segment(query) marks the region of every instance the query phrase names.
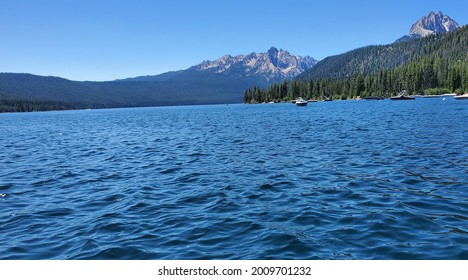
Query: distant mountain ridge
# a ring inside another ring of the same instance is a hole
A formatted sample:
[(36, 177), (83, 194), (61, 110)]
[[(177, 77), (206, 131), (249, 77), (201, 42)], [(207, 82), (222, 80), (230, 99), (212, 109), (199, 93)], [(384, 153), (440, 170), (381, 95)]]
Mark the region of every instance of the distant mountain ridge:
[(411, 26), (409, 34), (397, 40), (397, 42), (406, 41), (411, 40), (416, 38), (420, 38), (435, 34), (439, 34), (453, 31), (461, 27), (456, 21), (452, 19), (447, 15), (444, 15), (441, 11), (435, 12), (431, 11), (428, 15), (424, 16), (419, 20)]
[(169, 81), (140, 81), (130, 82), (120, 81), (98, 82), (87, 82), (73, 81), (57, 77), (49, 77), (18, 73), (0, 73), (0, 106), (3, 100), (36, 101), (59, 102), (75, 109), (98, 108), (139, 107), (177, 105), (219, 104), (234, 103), (240, 103), (242, 99), (242, 90), (251, 84), (235, 79), (216, 79), (208, 82), (204, 80), (182, 81), (177, 82)]
[(301, 57), (297, 55), (293, 55), (284, 50), (271, 47), (266, 53), (253, 53), (246, 55), (240, 55), (234, 56), (226, 55), (214, 61), (205, 61), (197, 65), (190, 68), (189, 70), (202, 71), (207, 71), (213, 73), (223, 73), (228, 75), (232, 75), (250, 77), (262, 77), (267, 81), (279, 81), (285, 79), (289, 79), (293, 78), (299, 74), (315, 65), (318, 61), (308, 56)]
[(212, 79), (218, 76), (226, 76), (238, 79), (244, 79), (247, 81), (254, 81), (258, 84), (266, 85), (272, 82), (277, 82), (291, 79), (308, 69), (314, 66), (318, 61), (309, 56), (305, 56), (291, 55), (288, 51), (271, 47), (267, 52), (259, 53), (253, 52), (247, 55), (239, 55), (233, 56), (229, 55), (225, 55), (213, 61), (207, 60), (200, 63), (185, 70), (164, 73), (159, 75), (149, 76), (141, 76), (133, 78), (129, 78), (119, 81), (182, 81), (191, 80), (195, 78), (199, 79), (204, 73)]

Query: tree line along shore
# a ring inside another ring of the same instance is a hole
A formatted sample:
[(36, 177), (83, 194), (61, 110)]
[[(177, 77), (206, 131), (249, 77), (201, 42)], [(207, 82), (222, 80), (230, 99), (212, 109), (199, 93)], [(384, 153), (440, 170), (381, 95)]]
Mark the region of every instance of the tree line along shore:
[(430, 57), (426, 57), (416, 62), (412, 62), (393, 69), (382, 69), (375, 73), (370, 73), (366, 75), (355, 74), (349, 79), (292, 80), (273, 84), (265, 89), (255, 87), (244, 92), (243, 103), (250, 103), (279, 102), (293, 100), (299, 97), (315, 100), (340, 99), (353, 99), (359, 97), (363, 98), (371, 96), (389, 97), (397, 95), (404, 90), (410, 95), (434, 95), (450, 93), (461, 94), (468, 91), (468, 62), (464, 60), (454, 61)]

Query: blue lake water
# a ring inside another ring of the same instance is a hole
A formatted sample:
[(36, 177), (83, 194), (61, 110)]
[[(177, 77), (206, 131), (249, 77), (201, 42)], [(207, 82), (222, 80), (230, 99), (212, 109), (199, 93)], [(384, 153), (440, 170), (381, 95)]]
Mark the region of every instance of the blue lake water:
[(408, 101), (340, 101), (312, 103), (305, 108), (287, 104), (194, 106), (5, 114), (0, 114), (0, 259), (468, 259), (468, 102), (437, 98)]

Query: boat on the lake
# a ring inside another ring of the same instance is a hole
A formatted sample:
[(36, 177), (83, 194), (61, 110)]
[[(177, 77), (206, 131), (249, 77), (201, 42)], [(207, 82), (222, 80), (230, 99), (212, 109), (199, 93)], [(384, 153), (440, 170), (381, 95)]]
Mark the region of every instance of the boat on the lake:
[(415, 97), (409, 96), (407, 94), (406, 90), (404, 90), (400, 92), (398, 96), (390, 97), (390, 100), (415, 100)]
[(468, 99), (468, 93), (464, 93), (463, 95), (455, 96), (454, 95), (454, 99), (459, 100), (464, 100)]
[(408, 96), (404, 95), (398, 95), (400, 96), (390, 97), (390, 100), (415, 100), (415, 97)]
[(301, 97), (299, 97), (298, 99), (297, 97), (295, 104), (298, 106), (306, 106), (308, 104), (307, 100), (306, 100)]

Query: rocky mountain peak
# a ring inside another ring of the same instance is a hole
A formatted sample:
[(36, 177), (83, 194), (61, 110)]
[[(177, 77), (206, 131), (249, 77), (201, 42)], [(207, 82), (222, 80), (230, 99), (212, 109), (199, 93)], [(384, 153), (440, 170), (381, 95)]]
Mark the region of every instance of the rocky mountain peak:
[(409, 33), (410, 37), (423, 37), (437, 33), (443, 33), (453, 31), (461, 26), (455, 21), (448, 16), (439, 11), (437, 13), (432, 11), (426, 16), (424, 16), (414, 24), (412, 26)]
[(277, 54), (278, 53), (278, 49), (274, 47), (271, 47), (267, 52), (270, 54)]
[(411, 26), (409, 34), (398, 39), (396, 42), (410, 41), (410, 40), (427, 36), (434, 34), (444, 33), (453, 31), (461, 27), (457, 22), (452, 19), (447, 15), (445, 15), (440, 11), (437, 12), (431, 11), (428, 15), (424, 16), (419, 20)]

